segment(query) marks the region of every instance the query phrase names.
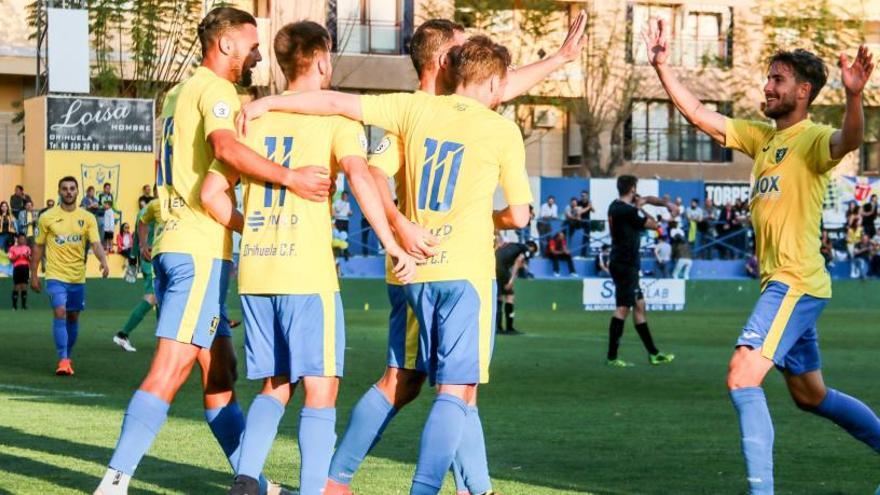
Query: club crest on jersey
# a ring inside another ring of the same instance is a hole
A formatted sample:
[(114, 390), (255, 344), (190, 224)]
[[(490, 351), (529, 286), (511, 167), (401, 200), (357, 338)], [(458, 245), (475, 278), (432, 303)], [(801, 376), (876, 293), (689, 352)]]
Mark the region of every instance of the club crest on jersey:
[(775, 160), (777, 164), (781, 162), (784, 158), (785, 157), (787, 152), (787, 148), (781, 148), (776, 150), (775, 155)]
[(781, 193), (780, 184), (781, 176), (777, 175), (772, 176), (767, 176), (759, 178), (755, 183), (752, 193), (752, 198), (762, 196), (777, 195)]

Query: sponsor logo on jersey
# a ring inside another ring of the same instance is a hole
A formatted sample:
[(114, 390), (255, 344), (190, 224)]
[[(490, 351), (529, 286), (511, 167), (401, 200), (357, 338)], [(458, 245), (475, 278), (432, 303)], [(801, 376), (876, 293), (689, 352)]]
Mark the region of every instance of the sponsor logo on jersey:
[(765, 176), (758, 179), (755, 183), (752, 193), (752, 198), (760, 196), (779, 195), (781, 192), (780, 185), (781, 175), (774, 175), (772, 176)]

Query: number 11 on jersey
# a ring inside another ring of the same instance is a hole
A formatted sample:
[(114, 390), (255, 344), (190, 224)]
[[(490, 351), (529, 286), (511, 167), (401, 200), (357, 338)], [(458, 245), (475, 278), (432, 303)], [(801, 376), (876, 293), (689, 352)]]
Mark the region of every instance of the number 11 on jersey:
[[(451, 207), (456, 183), (458, 178), (464, 151), (464, 145), (450, 141), (439, 142), (428, 137), (425, 141), (425, 158), (422, 166), (418, 202), (418, 208), (422, 210), (427, 209), (435, 211), (448, 211)], [(441, 198), (440, 193), (445, 178), (445, 187)], [(430, 188), (430, 203), (428, 199), (428, 192)]]

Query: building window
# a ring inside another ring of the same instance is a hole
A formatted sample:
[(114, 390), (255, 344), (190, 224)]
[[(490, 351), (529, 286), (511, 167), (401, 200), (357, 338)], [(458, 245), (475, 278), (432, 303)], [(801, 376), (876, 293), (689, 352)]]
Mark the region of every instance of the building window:
[(628, 5), (628, 31), (627, 35), (630, 51), (628, 58), (630, 62), (638, 64), (647, 64), (647, 52), (639, 32), (653, 19), (663, 19), (671, 29), (672, 49), (670, 64), (688, 67), (700, 67), (707, 66), (729, 67), (732, 61), (733, 19), (732, 8), (722, 7), (701, 6), (701, 10), (688, 10), (688, 6), (679, 6), (633, 3)]
[(332, 10), (335, 5), (335, 12), (330, 12), (328, 24), (333, 28), (335, 51), (343, 53), (380, 54), (403, 54), (406, 34), (404, 28), (405, 8), (411, 10), (413, 0), (335, 0), (327, 3)]
[(862, 144), (860, 154), (860, 173), (874, 175), (880, 174), (880, 141), (875, 141), (871, 142), (866, 142)]
[[(709, 136), (690, 125), (670, 101), (650, 101), (642, 100), (633, 103), (632, 113), (626, 127), (626, 148), (628, 160), (639, 162), (731, 162), (733, 153), (713, 142)], [(712, 110), (720, 111), (726, 114), (728, 105), (711, 102), (703, 102), (704, 106)]]

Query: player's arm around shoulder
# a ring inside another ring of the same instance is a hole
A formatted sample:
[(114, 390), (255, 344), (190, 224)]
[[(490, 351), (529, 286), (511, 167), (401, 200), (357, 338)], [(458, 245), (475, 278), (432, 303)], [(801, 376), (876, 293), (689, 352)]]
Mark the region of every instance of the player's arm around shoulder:
[(493, 222), (496, 229), (516, 229), (525, 227), (530, 221), (529, 205), (533, 200), (525, 163), (525, 149), (521, 133), (517, 125), (511, 121), (500, 117), (503, 122), (498, 126), (502, 133), (497, 143), (499, 154), (499, 182), (509, 206), (502, 210), (493, 212)]
[(215, 160), (204, 180), (200, 192), (200, 200), (204, 208), (213, 219), (225, 227), (240, 233), (243, 228), (243, 215), (235, 208), (230, 190), (238, 180), (239, 176), (237, 172)]

